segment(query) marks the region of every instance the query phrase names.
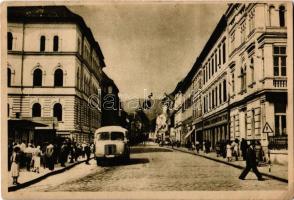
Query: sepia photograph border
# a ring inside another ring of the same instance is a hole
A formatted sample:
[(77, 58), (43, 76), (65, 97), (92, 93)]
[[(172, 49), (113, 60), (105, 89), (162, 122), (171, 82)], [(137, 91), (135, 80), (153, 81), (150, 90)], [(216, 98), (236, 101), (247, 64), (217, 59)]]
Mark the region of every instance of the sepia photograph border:
[[(288, 190), (276, 190), (274, 189), (266, 191), (262, 190), (254, 191), (251, 190), (247, 191), (165, 191), (149, 191), (127, 192), (61, 192), (8, 192), (8, 187), (9, 177), (7, 175), (7, 162), (8, 156), (7, 152), (8, 142), (7, 113), (7, 90), (6, 86), (7, 80), (6, 74), (7, 58), (7, 33), (7, 6), (50, 5), (85, 5), (120, 4), (153, 4), (176, 3), (182, 4), (185, 3), (206, 4), (229, 3), (238, 3), (241, 1), (209, 1), (203, 2), (199, 0), (182, 1), (180, 0), (171, 0), (167, 1), (163, 0), (148, 0), (142, 1), (138, 0), (94, 1), (85, 0), (67, 1), (57, 0), (55, 1), (3, 1), (1, 4), (1, 47), (0, 49), (1, 55), (1, 120), (1, 184), (2, 198), (7, 199), (290, 199), (294, 198), (294, 177), (293, 173), (294, 165), (294, 151), (293, 126), (294, 122), (293, 117), (293, 36), (293, 5), (291, 1), (282, 1), (289, 5), (289, 12), (287, 12), (287, 19), (292, 19), (287, 22), (288, 35), (287, 40), (287, 47), (290, 53), (287, 57), (289, 58), (289, 62), (291, 67), (287, 68), (288, 84), (288, 102), (287, 121), (288, 143)], [(261, 1), (253, 1), (256, 2), (263, 2)]]

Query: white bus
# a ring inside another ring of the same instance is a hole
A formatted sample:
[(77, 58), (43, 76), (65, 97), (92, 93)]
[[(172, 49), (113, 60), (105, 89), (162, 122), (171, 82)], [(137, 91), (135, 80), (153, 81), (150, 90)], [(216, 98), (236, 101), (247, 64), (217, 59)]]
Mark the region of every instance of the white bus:
[(97, 165), (100, 165), (103, 160), (110, 158), (119, 158), (123, 160), (128, 160), (130, 157), (130, 148), (128, 144), (128, 141), (126, 137), (127, 133), (128, 130), (122, 127), (118, 126), (106, 126), (100, 128), (96, 130), (94, 138), (95, 148), (95, 156), (97, 163)]

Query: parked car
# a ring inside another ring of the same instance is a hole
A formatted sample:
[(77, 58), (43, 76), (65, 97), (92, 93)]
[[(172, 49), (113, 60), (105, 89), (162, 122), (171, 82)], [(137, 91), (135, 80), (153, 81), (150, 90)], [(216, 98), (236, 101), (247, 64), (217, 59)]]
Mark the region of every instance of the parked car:
[(130, 157), (130, 148), (128, 144), (128, 140), (126, 137), (127, 133), (127, 129), (124, 128), (119, 126), (106, 126), (100, 128), (96, 130), (95, 135), (94, 141), (95, 145), (95, 156), (97, 163), (97, 165), (100, 165), (102, 160), (108, 159), (111, 158), (117, 159), (128, 160)]

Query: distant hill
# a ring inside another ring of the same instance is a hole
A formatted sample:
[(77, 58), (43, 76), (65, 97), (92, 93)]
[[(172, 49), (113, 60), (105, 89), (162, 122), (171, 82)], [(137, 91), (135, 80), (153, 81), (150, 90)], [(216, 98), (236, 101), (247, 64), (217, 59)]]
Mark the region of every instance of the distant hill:
[[(152, 105), (150, 109), (148, 109), (144, 110), (144, 111), (146, 115), (150, 121), (156, 118), (157, 116), (157, 115), (161, 114), (162, 110), (161, 105), (161, 100), (157, 99), (152, 99)], [(122, 107), (128, 114), (136, 112), (134, 111), (140, 107), (139, 105), (143, 106), (144, 99), (139, 99), (139, 102), (138, 99), (131, 99), (122, 102)]]

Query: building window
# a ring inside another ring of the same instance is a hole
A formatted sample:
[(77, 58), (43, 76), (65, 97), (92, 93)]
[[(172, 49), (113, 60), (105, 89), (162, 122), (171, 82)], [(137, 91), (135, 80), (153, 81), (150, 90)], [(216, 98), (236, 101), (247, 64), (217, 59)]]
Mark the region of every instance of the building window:
[(59, 37), (58, 36), (54, 36), (53, 41), (53, 51), (58, 51), (59, 47)]
[(251, 123), (252, 128), (251, 126), (251, 131), (253, 138), (255, 134), (255, 111), (253, 108), (252, 112)]
[(286, 76), (286, 47), (274, 47), (273, 49), (273, 53), (274, 71), (274, 76)]
[(217, 101), (218, 97), (218, 89), (216, 85), (215, 92), (215, 103), (217, 107), (218, 105), (218, 99)]
[(212, 77), (214, 73), (214, 59), (212, 57), (211, 61), (211, 65)]
[(39, 103), (35, 103), (34, 105), (33, 103), (32, 112), (32, 117), (41, 117), (41, 105)]
[(269, 12), (270, 26), (273, 26), (273, 16), (275, 9), (275, 8), (272, 4), (269, 8)]
[(222, 91), (221, 90), (222, 86), (220, 82), (219, 87), (219, 102), (221, 105), (222, 101), (222, 92), (221, 94)]
[(218, 56), (219, 60), (218, 64), (219, 62), (219, 66), (221, 66), (221, 47), (219, 45), (219, 49), (218, 52), (219, 50)]
[(232, 94), (235, 94), (235, 78), (234, 73), (233, 71), (231, 77), (232, 75)]
[(42, 70), (38, 68), (34, 70), (33, 75), (33, 86), (42, 86)]
[(227, 88), (226, 84), (226, 80), (224, 80), (223, 83), (223, 101), (225, 102), (227, 99), (227, 97), (226, 86)]
[(10, 114), (10, 106), (11, 105), (7, 104), (7, 115), (9, 118)]
[(7, 37), (7, 46), (8, 44), (7, 48), (8, 50), (12, 50), (13, 44), (13, 36), (11, 32), (8, 32)]
[(54, 75), (54, 86), (60, 86), (58, 87), (63, 86), (63, 73), (62, 69), (56, 69)]
[(211, 92), (209, 92), (209, 111), (211, 108), (212, 103), (211, 98)]
[(223, 61), (223, 65), (226, 61), (226, 50), (225, 41), (222, 46), (222, 50), (223, 54), (222, 53), (223, 57), (222, 59)]
[(218, 69), (217, 65), (218, 67), (217, 62), (217, 52), (215, 52), (215, 72), (217, 72), (217, 67)]
[(205, 77), (206, 79), (206, 71), (204, 67), (203, 76), (204, 85), (206, 81)]
[(285, 135), (287, 134), (286, 129), (286, 105), (285, 101), (281, 100), (281, 101), (274, 104), (275, 118), (275, 135)]
[(251, 75), (251, 82), (253, 83), (255, 81), (254, 72), (254, 60), (252, 57), (250, 61)]
[(213, 88), (212, 90), (212, 108), (216, 107), (215, 106), (215, 95), (214, 97), (215, 93)]
[(40, 39), (40, 50), (41, 52), (45, 51), (45, 40), (46, 40), (45, 36), (42, 35)]
[(206, 65), (206, 83), (209, 79), (209, 73), (210, 73), (208, 69), (209, 69), (208, 65)]
[(210, 61), (208, 61), (208, 66), (209, 72), (208, 79), (210, 79), (211, 75), (211, 68)]
[(11, 69), (9, 68), (7, 68), (7, 87), (10, 87), (11, 85)]
[(53, 117), (56, 117), (58, 121), (62, 121), (62, 105), (60, 103), (56, 103), (53, 108)]
[(285, 25), (285, 7), (284, 6), (280, 6), (279, 9), (279, 21), (280, 27), (284, 27)]
[(241, 72), (240, 76), (241, 80), (241, 91), (247, 90), (246, 89), (246, 66), (243, 67), (245, 68), (241, 68)]

